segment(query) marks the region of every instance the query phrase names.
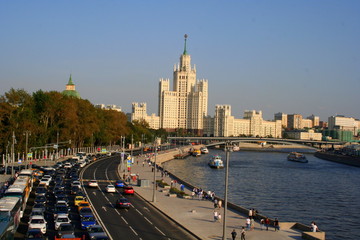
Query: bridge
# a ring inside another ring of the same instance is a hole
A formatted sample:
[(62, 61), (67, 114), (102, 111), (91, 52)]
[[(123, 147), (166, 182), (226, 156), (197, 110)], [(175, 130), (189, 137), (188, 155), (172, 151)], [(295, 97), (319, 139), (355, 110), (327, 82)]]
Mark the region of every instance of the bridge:
[(267, 138), (245, 137), (188, 137), (184, 137), (168, 137), (168, 140), (173, 141), (192, 142), (196, 142), (204, 144), (208, 146), (223, 145), (230, 142), (234, 144), (235, 143), (245, 142), (252, 143), (259, 143), (264, 142), (272, 144), (280, 144), (291, 145), (293, 144), (304, 145), (315, 148), (319, 148), (331, 146), (333, 148), (336, 146), (343, 146), (348, 142), (342, 141), (326, 141), (304, 140), (289, 139), (273, 138)]

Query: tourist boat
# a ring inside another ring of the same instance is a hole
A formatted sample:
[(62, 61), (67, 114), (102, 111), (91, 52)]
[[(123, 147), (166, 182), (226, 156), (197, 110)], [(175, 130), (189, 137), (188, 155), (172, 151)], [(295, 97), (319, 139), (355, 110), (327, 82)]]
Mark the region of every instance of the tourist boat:
[(291, 152), (287, 157), (288, 160), (291, 161), (305, 163), (309, 162), (308, 161), (305, 156), (306, 155), (304, 155), (300, 153), (295, 152)]
[(210, 152), (209, 151), (206, 147), (201, 147), (200, 150), (202, 154), (206, 154)]
[(240, 151), (240, 147), (236, 145), (235, 144), (232, 148), (232, 150), (233, 152)]
[(193, 156), (197, 157), (201, 155), (201, 151), (199, 149), (195, 149), (192, 153)]
[(213, 155), (208, 164), (211, 168), (224, 168), (224, 166), (221, 156), (217, 155)]

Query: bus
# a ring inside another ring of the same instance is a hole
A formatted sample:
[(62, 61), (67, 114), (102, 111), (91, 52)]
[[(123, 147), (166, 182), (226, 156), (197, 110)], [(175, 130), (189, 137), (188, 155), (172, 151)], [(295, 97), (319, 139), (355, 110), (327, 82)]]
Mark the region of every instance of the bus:
[(30, 177), (33, 182), (35, 181), (34, 175), (34, 171), (31, 169), (24, 169), (20, 171), (18, 175), (19, 176), (25, 176)]
[(21, 218), (23, 215), (24, 210), (25, 212), (26, 205), (32, 189), (32, 185), (33, 183), (31, 178), (26, 176), (19, 176), (12, 185), (11, 184), (7, 190), (6, 190), (4, 194), (4, 198), (20, 198), (21, 206)]
[(21, 199), (19, 198), (1, 198), (0, 201), (0, 239), (2, 240), (9, 239), (13, 239), (16, 231), (19, 225), (21, 216), (20, 211), (21, 213)]

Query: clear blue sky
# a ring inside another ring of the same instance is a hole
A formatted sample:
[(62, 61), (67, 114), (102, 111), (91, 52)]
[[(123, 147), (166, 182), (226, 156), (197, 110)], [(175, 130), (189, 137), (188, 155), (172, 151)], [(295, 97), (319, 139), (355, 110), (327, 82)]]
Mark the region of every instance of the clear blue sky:
[(141, 0), (131, 1), (91, 0), (49, 1), (42, 0), (4, 1), (0, 2), (0, 95), (12, 88), (22, 88), (31, 93), (40, 89), (62, 91), (67, 83), (70, 73), (82, 98), (89, 99), (92, 103), (117, 104), (126, 112), (130, 112), (132, 102), (148, 102), (148, 114), (157, 113), (158, 83), (160, 78), (172, 78), (173, 65), (178, 63), (183, 49), (183, 34), (188, 34), (188, 52), (197, 68), (197, 78), (209, 80), (209, 114), (213, 116), (216, 104), (231, 104), (234, 117), (242, 119), (244, 110), (262, 110), (265, 119), (272, 119), (275, 112), (300, 113), (305, 117), (314, 114), (326, 121), (329, 116), (337, 114), (360, 118), (359, 96), (360, 84), (360, 1), (356, 0), (313, 0), (215, 1), (155, 1)]

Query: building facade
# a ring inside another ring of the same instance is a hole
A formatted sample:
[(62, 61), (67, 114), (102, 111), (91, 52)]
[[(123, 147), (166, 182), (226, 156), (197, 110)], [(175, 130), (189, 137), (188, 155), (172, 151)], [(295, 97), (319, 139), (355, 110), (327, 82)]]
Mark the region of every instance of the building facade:
[(139, 103), (136, 102), (132, 103), (132, 112), (130, 117), (130, 121), (132, 122), (135, 120), (144, 120), (148, 123), (150, 128), (155, 129), (159, 129), (160, 127), (160, 119), (158, 115), (157, 117), (154, 113), (150, 115), (147, 115), (147, 107), (146, 103)]
[(160, 121), (160, 127), (168, 131), (174, 131), (177, 129), (184, 129), (198, 134), (202, 134), (203, 130), (204, 117), (207, 115), (208, 99), (208, 81), (204, 79), (200, 80), (196, 80), (196, 67), (191, 65), (191, 57), (187, 52), (186, 47), (187, 35), (185, 35), (185, 41), (183, 54), (180, 57), (180, 63), (174, 66), (173, 73), (173, 87), (171, 91), (169, 79), (160, 79), (159, 84), (159, 103), (158, 105)]
[(277, 120), (281, 120), (282, 124), (283, 127), (286, 128), (287, 128), (288, 124), (287, 114), (280, 112), (279, 113), (275, 113), (274, 115), (274, 119), (275, 121)]
[(357, 120), (351, 117), (347, 117), (340, 115), (336, 115), (338, 116), (332, 116), (328, 118), (328, 126), (329, 130), (337, 130), (350, 131), (354, 134), (352, 135), (358, 135), (359, 125)]
[(302, 123), (303, 118), (302, 115), (298, 114), (289, 114), (287, 118), (288, 122), (288, 123), (287, 127), (291, 129), (301, 129), (303, 128)]

